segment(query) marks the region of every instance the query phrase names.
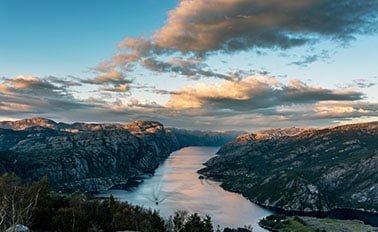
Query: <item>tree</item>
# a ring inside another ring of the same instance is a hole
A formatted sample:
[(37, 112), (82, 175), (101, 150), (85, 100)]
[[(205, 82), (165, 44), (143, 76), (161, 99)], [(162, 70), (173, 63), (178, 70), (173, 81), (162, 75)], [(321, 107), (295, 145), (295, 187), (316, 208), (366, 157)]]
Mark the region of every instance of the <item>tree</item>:
[(47, 178), (42, 178), (41, 181), (30, 184), (23, 184), (20, 179), (13, 174), (5, 173), (0, 178), (0, 230), (2, 231), (7, 228), (11, 227), (15, 228), (15, 225), (22, 224), (27, 226), (31, 226), (33, 219), (33, 213), (37, 205), (40, 195), (48, 190)]
[(211, 218), (210, 216), (206, 216), (203, 218), (196, 213), (189, 215), (187, 211), (177, 210), (172, 217), (171, 215), (166, 222), (166, 231), (175, 232), (213, 232), (213, 227), (212, 223)]
[(175, 232), (179, 232), (184, 230), (184, 226), (186, 222), (188, 216), (188, 212), (186, 211), (176, 211), (174, 214), (173, 220), (174, 230)]
[(203, 219), (196, 213), (195, 213), (190, 216), (185, 224), (184, 229), (185, 232), (213, 232), (213, 227), (211, 223), (211, 218), (208, 216), (207, 215), (205, 219)]

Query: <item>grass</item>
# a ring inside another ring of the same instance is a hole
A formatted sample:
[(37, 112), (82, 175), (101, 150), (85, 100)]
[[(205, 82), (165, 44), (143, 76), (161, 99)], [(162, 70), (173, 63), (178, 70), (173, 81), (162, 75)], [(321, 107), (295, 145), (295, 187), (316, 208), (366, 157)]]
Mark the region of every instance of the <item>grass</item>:
[(309, 227), (298, 217), (288, 217), (284, 215), (270, 215), (259, 222), (260, 225), (265, 228), (272, 231), (289, 232), (315, 232), (315, 230)]
[(313, 217), (308, 217), (296, 216), (290, 217), (282, 215), (271, 215), (258, 222), (261, 226), (271, 231), (288, 232), (320, 232), (324, 231), (341, 232), (356, 232), (354, 231), (363, 232), (378, 232), (378, 228), (366, 225), (359, 221), (342, 220), (328, 219), (321, 219)]

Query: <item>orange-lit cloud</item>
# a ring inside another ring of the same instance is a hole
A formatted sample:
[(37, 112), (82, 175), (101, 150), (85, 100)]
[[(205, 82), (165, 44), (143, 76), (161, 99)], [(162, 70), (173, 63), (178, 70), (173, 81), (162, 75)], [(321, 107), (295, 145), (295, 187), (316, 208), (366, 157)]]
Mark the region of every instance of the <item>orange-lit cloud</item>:
[(225, 81), (215, 84), (198, 84), (184, 88), (172, 95), (170, 100), (165, 106), (176, 109), (197, 108), (227, 109), (242, 112), (247, 112), (252, 110), (261, 109), (284, 105), (316, 103), (320, 101), (335, 100), (341, 101), (354, 100), (359, 100), (363, 97), (362, 93), (351, 91), (339, 91), (310, 86), (298, 80), (290, 80), (287, 84), (281, 83), (278, 79), (270, 77), (255, 77), (251, 76), (241, 80), (229, 81)]
[(359, 102), (361, 103), (353, 102), (346, 102), (328, 101), (327, 101), (316, 104), (314, 107), (314, 111), (316, 112), (316, 115), (329, 118), (334, 117), (332, 118), (338, 117), (342, 118), (353, 117), (358, 117), (366, 115), (367, 116), (371, 115), (378, 116), (377, 106), (378, 108), (378, 103), (373, 103)]
[(131, 89), (130, 88), (128, 84), (123, 84), (113, 87), (100, 87), (101, 92), (102, 91), (117, 92), (127, 92)]
[(86, 83), (96, 84), (113, 83), (117, 83), (124, 82), (124, 76), (121, 72), (114, 69), (112, 69), (104, 75), (100, 75), (92, 79), (84, 81)]
[[(267, 76), (252, 76), (240, 79), (222, 81), (210, 84), (202, 83), (187, 86), (177, 91), (168, 91), (152, 89), (157, 94), (166, 94), (170, 99), (163, 105), (147, 99), (136, 99), (122, 93), (129, 93), (129, 84), (122, 84), (111, 86), (101, 86), (97, 92), (91, 92), (92, 96), (87, 99), (77, 99), (71, 93), (70, 89), (78, 84), (70, 80), (60, 81), (50, 77), (44, 78), (19, 76), (14, 78), (4, 78), (0, 83), (0, 113), (2, 117), (15, 118), (22, 118), (34, 115), (49, 117), (56, 120), (103, 122), (122, 122), (142, 119), (159, 121), (168, 126), (173, 126), (182, 128), (221, 129), (233, 129), (250, 130), (247, 128), (262, 129), (270, 127), (330, 125), (335, 122), (354, 120), (361, 117), (373, 118), (378, 116), (378, 103), (363, 102), (363, 93), (357, 91), (328, 89), (316, 86), (312, 86), (298, 80), (291, 80), (284, 82), (276, 78)], [(121, 93), (116, 98), (112, 97), (112, 92)]]

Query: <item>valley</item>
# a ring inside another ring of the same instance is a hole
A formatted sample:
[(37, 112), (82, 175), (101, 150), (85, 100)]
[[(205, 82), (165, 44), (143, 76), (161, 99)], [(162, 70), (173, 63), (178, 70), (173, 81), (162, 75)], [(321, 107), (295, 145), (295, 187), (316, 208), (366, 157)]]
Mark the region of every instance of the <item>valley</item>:
[[(165, 128), (161, 123), (152, 121), (137, 121), (126, 124), (57, 123), (51, 120), (42, 118), (34, 118), (10, 122), (0, 122), (0, 173), (14, 173), (24, 180), (35, 181), (47, 176), (52, 191), (64, 193), (81, 192), (99, 193), (111, 189), (124, 189), (131, 193), (138, 190), (138, 184), (156, 175), (156, 171), (171, 153), (190, 146), (221, 146), (214, 157), (203, 160), (205, 167), (197, 171), (201, 175), (193, 178), (198, 182), (216, 181), (221, 182), (220, 187), (228, 191), (239, 193), (252, 202), (271, 210), (289, 215), (295, 214), (322, 217), (332, 217), (345, 211), (366, 222), (376, 226), (372, 221), (376, 221), (378, 206), (378, 143), (378, 123), (374, 122), (316, 129), (312, 128), (296, 128), (272, 129), (250, 133), (235, 131), (216, 132), (206, 131), (192, 131), (174, 128)], [(181, 166), (172, 165), (173, 170)], [(170, 215), (175, 210), (169, 210)]]

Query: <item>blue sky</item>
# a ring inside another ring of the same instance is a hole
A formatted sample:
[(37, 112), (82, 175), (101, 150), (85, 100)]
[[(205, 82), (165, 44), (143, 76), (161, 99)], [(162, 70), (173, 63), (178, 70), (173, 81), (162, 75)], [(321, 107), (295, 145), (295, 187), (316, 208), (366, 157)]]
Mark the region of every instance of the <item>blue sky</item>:
[(346, 1), (232, 0), (167, 0), (163, 1), (153, 0), (130, 1), (118, 0), (71, 0), (67, 1), (49, 0), (1, 0), (0, 8), (0, 120), (13, 120), (29, 117), (45, 117), (64, 122), (115, 122), (126, 123), (133, 120), (143, 119), (160, 121), (167, 126), (195, 129), (241, 129), (250, 131), (274, 127), (313, 127), (378, 120), (378, 69), (375, 64), (378, 59), (378, 43), (377, 24), (378, 4), (377, 0), (357, 1)]
[(103, 59), (110, 56), (115, 52), (117, 43), (123, 40), (125, 36), (132, 36), (149, 35), (155, 30), (164, 25), (164, 21), (167, 17), (166, 11), (176, 6), (176, 1), (166, 1), (148, 0), (144, 1), (102, 0), (84, 0), (79, 1), (69, 0), (65, 1), (55, 0), (38, 0), (34, 1), (24, 0), (1, 0), (0, 4), (1, 36), (1, 67), (3, 74), (13, 76), (25, 73), (41, 76), (50, 75), (82, 75), (86, 68), (95, 66)]

